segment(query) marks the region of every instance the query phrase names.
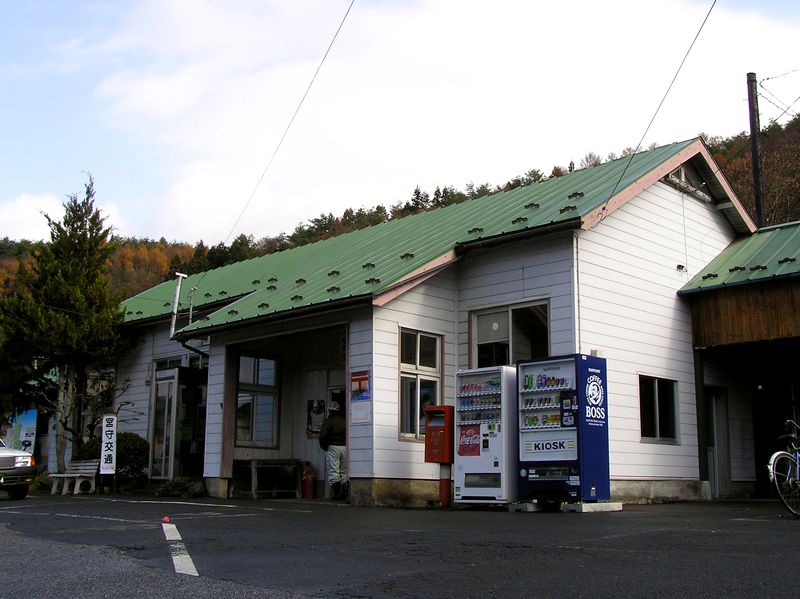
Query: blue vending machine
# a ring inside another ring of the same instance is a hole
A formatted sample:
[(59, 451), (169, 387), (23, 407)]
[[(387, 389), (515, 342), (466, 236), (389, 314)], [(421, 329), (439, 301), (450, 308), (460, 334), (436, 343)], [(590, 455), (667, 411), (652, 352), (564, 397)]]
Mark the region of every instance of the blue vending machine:
[(519, 422), (519, 455), (517, 495), (519, 500), (547, 500), (569, 502), (606, 500), (610, 499), (607, 382), (605, 358), (579, 354), (566, 356), (517, 362), (517, 403)]

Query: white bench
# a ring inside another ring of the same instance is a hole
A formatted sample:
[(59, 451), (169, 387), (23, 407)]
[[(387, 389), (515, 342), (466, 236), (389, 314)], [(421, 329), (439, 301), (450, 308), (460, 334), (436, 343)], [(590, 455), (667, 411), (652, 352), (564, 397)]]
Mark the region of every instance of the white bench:
[(87, 480), (90, 484), (90, 493), (94, 493), (96, 484), (95, 479), (100, 463), (100, 459), (92, 460), (73, 460), (69, 465), (64, 473), (48, 474), (53, 481), (53, 485), (51, 490), (51, 494), (56, 494), (59, 486), (59, 482), (62, 482), (62, 495), (68, 494), (71, 485), (73, 485), (73, 494), (80, 494), (81, 484)]

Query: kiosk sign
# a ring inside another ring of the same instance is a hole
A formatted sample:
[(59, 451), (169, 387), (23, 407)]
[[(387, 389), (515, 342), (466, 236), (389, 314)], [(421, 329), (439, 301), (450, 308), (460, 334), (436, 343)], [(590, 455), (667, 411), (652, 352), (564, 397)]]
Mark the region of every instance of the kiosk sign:
[(116, 437), (117, 417), (113, 414), (107, 414), (102, 417), (101, 438), (101, 453), (100, 474), (114, 474), (116, 470)]

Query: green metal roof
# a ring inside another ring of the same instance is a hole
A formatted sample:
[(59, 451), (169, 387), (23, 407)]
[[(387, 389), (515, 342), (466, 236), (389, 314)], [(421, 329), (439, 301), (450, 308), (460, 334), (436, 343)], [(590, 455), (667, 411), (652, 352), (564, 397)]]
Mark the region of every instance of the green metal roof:
[[(649, 173), (699, 140), (688, 140), (613, 161), (527, 186), (388, 222), (311, 244), (241, 262), (190, 276), (183, 281), (179, 309), (184, 315), (189, 306), (189, 294), (194, 287), (191, 303), (195, 310), (219, 309), (179, 331), (179, 335), (191, 336), (211, 327), (234, 325), (248, 320), (287, 314), (299, 310), (355, 299), (369, 300), (399, 284), (404, 279), (454, 250), (472, 243), (535, 232), (542, 227), (579, 227), (583, 217), (598, 209)], [(176, 282), (168, 281), (123, 302), (126, 323), (133, 323), (169, 316)]]
[(735, 240), (713, 260), (687, 283), (678, 293), (685, 294), (738, 285), (769, 281), (781, 278), (800, 276), (800, 221), (760, 229), (749, 236)]

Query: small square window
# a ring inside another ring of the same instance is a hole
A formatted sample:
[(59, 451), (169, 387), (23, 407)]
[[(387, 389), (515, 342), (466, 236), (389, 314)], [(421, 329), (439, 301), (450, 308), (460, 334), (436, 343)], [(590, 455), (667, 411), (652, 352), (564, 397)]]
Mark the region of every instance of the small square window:
[(640, 415), (640, 428), (642, 437), (649, 440), (674, 442), (677, 438), (676, 395), (677, 383), (671, 380), (641, 375), (639, 381)]

